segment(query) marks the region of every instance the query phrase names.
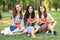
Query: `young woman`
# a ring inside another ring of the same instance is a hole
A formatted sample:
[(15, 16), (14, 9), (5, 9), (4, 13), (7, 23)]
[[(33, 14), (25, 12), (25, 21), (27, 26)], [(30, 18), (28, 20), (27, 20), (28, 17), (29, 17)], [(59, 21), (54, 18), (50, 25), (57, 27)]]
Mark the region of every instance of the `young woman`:
[(21, 6), (19, 4), (15, 4), (12, 16), (12, 25), (11, 23), (10, 27), (8, 27), (1, 31), (2, 34), (7, 35), (9, 34), (10, 35), (16, 34), (13, 32), (20, 31), (21, 31), (25, 28), (21, 26), (23, 26), (23, 16)]
[(55, 24), (56, 26), (56, 21), (54, 19), (50, 14), (46, 12), (46, 8), (44, 6), (40, 6), (38, 10), (38, 14), (39, 12), (38, 17), (38, 23), (39, 27), (34, 31), (37, 32), (37, 30), (42, 29), (40, 30), (44, 32), (47, 30), (49, 30), (45, 33), (49, 34), (47, 33), (50, 33), (51, 30), (52, 35), (56, 35), (56, 32), (54, 30)]
[(26, 14), (25, 12), (24, 19), (25, 27), (28, 33), (28, 36), (34, 37), (35, 38), (34, 30), (35, 26), (35, 22), (36, 22), (34, 9), (32, 5), (28, 5), (27, 9), (26, 10)]

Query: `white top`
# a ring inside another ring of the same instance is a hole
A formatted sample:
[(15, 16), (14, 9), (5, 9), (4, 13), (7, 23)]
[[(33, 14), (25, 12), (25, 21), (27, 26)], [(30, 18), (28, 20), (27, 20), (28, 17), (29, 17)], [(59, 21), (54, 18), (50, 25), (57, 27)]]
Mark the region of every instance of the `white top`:
[[(50, 13), (47, 13), (47, 19), (51, 21), (55, 21), (53, 20), (55, 19), (51, 20), (51, 16), (52, 17)], [(37, 16), (37, 20), (39, 20), (39, 15), (37, 13), (36, 18)]]
[(13, 16), (12, 19), (11, 25), (14, 25), (14, 22), (21, 22), (21, 25), (19, 26), (23, 26), (24, 24), (24, 15), (22, 19), (20, 19), (20, 16), (16, 16), (14, 20)]
[[(47, 14), (47, 18), (50, 18), (51, 16), (48, 12)], [(36, 15), (37, 18), (39, 18), (39, 15)]]

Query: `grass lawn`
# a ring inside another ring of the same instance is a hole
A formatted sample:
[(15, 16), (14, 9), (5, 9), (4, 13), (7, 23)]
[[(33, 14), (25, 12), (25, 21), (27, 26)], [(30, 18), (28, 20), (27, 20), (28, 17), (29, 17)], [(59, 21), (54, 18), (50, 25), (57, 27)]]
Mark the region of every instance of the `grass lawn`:
[[(52, 12), (52, 11), (48, 13), (52, 13), (51, 14), (57, 22), (57, 24), (55, 28), (55, 29), (57, 32), (57, 36), (47, 35), (43, 33), (36, 34), (36, 35), (38, 37), (34, 38), (29, 37), (25, 34), (20, 35), (22, 34), (19, 35), (9, 36), (10, 35), (5, 36), (0, 34), (0, 40), (60, 40), (60, 30), (59, 32), (60, 28), (60, 12)], [(0, 31), (4, 29), (4, 28), (9, 26), (11, 22), (11, 15), (13, 14), (9, 13), (5, 12), (6, 13), (2, 13), (2, 17), (3, 17), (1, 21), (0, 19)]]

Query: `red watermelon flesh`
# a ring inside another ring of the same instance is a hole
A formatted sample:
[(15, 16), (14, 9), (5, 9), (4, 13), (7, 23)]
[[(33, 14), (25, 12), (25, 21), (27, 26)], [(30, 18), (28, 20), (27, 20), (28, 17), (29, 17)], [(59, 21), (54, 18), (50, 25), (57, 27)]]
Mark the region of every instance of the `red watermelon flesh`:
[(21, 23), (19, 22), (15, 22), (13, 23), (17, 26), (20, 26)]
[(47, 22), (47, 20), (48, 19), (44, 18), (39, 19), (43, 22)]
[(31, 18), (33, 19), (28, 19), (28, 21), (29, 23), (37, 21), (34, 19), (36, 18)]

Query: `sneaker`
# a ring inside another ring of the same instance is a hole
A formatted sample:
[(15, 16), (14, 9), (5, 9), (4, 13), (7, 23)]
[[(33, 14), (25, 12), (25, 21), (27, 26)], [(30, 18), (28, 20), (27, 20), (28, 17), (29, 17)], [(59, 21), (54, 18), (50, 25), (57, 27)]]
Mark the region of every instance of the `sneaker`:
[(47, 29), (46, 34), (50, 34), (51, 32), (52, 31), (48, 30)]
[(1, 32), (0, 34), (4, 34), (4, 30), (2, 31)]
[(57, 34), (56, 30), (55, 32), (54, 30), (52, 33), (53, 36), (56, 36)]
[(11, 34), (11, 36), (15, 34), (11, 33), (13, 32), (9, 33), (10, 36)]

